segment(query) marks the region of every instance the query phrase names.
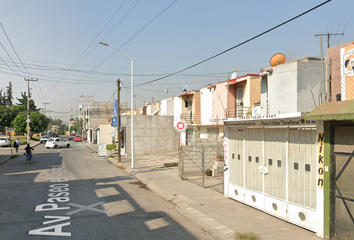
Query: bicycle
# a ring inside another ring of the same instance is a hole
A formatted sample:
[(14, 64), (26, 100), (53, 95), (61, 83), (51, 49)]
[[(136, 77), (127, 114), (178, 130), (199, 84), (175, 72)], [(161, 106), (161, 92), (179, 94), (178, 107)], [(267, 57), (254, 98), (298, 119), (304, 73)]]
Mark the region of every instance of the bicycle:
[(26, 151), (25, 156), (25, 164), (28, 165), (28, 164), (33, 162), (32, 161), (33, 156), (32, 156), (28, 153)]

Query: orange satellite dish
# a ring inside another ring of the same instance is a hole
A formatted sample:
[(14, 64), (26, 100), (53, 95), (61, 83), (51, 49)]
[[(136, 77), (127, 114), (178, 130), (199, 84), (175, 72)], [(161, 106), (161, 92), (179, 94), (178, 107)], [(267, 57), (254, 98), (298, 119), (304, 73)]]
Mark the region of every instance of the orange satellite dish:
[(273, 55), (271, 59), (270, 60), (270, 64), (272, 67), (285, 63), (286, 59), (285, 55), (281, 53), (276, 53), (278, 54)]

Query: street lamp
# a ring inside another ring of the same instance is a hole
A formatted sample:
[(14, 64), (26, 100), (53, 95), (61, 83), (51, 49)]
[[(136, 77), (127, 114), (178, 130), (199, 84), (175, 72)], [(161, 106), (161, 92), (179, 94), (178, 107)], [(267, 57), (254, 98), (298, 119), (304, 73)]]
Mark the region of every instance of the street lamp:
[[(133, 58), (130, 57), (115, 47), (106, 43), (100, 42), (99, 42), (100, 44), (114, 48), (114, 49), (122, 54), (131, 60), (131, 168), (134, 169), (134, 107), (134, 101), (133, 82)], [(118, 115), (119, 116), (120, 113), (118, 113)], [(118, 117), (118, 121), (119, 121), (119, 117)], [(117, 130), (120, 131), (120, 129)], [(117, 140), (120, 141), (120, 139)], [(120, 151), (120, 149), (117, 150)]]

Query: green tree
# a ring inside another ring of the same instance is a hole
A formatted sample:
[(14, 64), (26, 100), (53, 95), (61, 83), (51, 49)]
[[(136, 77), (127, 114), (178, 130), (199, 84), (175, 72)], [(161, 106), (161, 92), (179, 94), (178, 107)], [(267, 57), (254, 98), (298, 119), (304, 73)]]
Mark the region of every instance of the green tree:
[(79, 134), (82, 134), (83, 124), (83, 119), (77, 119), (76, 122), (73, 123), (73, 126), (70, 127), (70, 130), (71, 132), (74, 131)]
[[(16, 105), (20, 106), (23, 105), (24, 107), (25, 105), (27, 110), (27, 97), (26, 92), (21, 92), (21, 98), (17, 98), (18, 102), (20, 102)], [(30, 107), (29, 105), (30, 111), (40, 112), (39, 111), (41, 110), (36, 108), (38, 107), (35, 104), (33, 99), (31, 99), (31, 93), (30, 95), (30, 99), (29, 103)]]
[(11, 107), (13, 104), (12, 99), (13, 101), (13, 97), (12, 84), (10, 80), (9, 84), (10, 85), (6, 87), (6, 89), (7, 87), (5, 100), (6, 106)]
[(49, 123), (51, 123), (51, 125), (55, 125), (61, 127), (63, 125), (63, 121), (61, 119), (57, 119), (49, 118)]
[[(48, 124), (48, 120), (44, 114), (41, 114), (37, 112), (31, 112), (30, 115), (31, 122), (30, 123), (30, 131), (36, 133), (38, 133), (46, 131)], [(16, 116), (12, 122), (13, 127), (16, 128), (16, 132), (19, 134), (23, 134), (27, 132), (27, 117), (26, 113), (21, 113)]]
[(0, 106), (6, 106), (5, 97), (3, 94), (3, 89), (0, 89)]
[(27, 132), (27, 122), (26, 124), (27, 115), (23, 113), (21, 113), (16, 116), (12, 122), (12, 125), (15, 129), (16, 127), (16, 133), (21, 135)]
[(11, 113), (10, 109), (4, 106), (0, 106), (0, 126), (11, 127)]
[(31, 112), (30, 115), (31, 122), (30, 123), (31, 132), (37, 133), (44, 132), (46, 131), (48, 124), (48, 120), (45, 115), (37, 112)]

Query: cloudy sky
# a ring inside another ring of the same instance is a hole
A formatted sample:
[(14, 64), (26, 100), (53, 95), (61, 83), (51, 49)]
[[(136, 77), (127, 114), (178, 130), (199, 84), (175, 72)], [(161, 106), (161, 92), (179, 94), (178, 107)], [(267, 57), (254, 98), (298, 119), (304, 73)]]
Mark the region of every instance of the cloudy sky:
[[(268, 67), (270, 58), (278, 52), (285, 54), (287, 62), (306, 57), (320, 57), (319, 39), (316, 34), (330, 34), (329, 45), (334, 46), (354, 40), (353, 14), (352, 1), (346, 0), (333, 0), (279, 27), (244, 44), (242, 43), (280, 24), (325, 2), (324, 0), (305, 1), (261, 0), (246, 1), (234, 0), (115, 0), (62, 0), (58, 1), (40, 0), (0, 0), (0, 88), (5, 88), (11, 80), (15, 98), (27, 90), (27, 83), (24, 78), (39, 79), (29, 84), (37, 107), (44, 108), (45, 102), (53, 117), (67, 121), (72, 115), (76, 118), (78, 102), (81, 95), (94, 96), (96, 102), (112, 102), (115, 95), (117, 77), (122, 81), (121, 101), (130, 104), (131, 72), (131, 60), (111, 47), (100, 45), (100, 41), (110, 44), (134, 60), (134, 91), (136, 108), (143, 105), (144, 101), (152, 102), (179, 95), (187, 84), (187, 90), (199, 89), (209, 84), (226, 80), (229, 73), (237, 66), (239, 76), (250, 73), (257, 74), (263, 67)], [(324, 51), (327, 46), (327, 37), (323, 37)]]

